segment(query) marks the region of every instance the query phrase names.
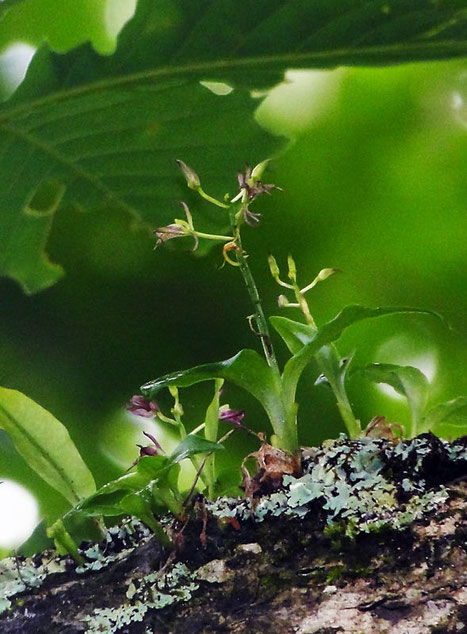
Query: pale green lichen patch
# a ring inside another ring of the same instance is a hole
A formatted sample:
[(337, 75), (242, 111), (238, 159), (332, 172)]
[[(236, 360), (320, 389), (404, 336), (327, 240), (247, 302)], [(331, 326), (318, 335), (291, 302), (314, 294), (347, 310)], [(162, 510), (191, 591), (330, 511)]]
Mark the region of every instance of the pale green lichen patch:
[(212, 515), (221, 518), (253, 519), (259, 523), (268, 517), (286, 516), (300, 518), (310, 513), (319, 511), (329, 525), (344, 521), (352, 534), (367, 532), (387, 526), (399, 529), (438, 509), (448, 498), (447, 489), (440, 483), (447, 474), (467, 471), (467, 448), (462, 444), (450, 444), (429, 434), (425, 434), (410, 441), (399, 442), (396, 446), (381, 439), (361, 438), (351, 442), (342, 435), (339, 439), (325, 442), (321, 448), (313, 449), (305, 460), (303, 475), (298, 478), (288, 475), (284, 476), (282, 490), (251, 500), (236, 500), (229, 498), (221, 498), (207, 505)]
[(76, 568), (76, 572), (81, 573), (100, 570), (110, 564), (125, 558), (137, 547), (139, 547), (150, 539), (152, 534), (139, 520), (131, 519), (122, 524), (111, 528), (107, 531), (105, 539), (101, 544), (94, 544), (88, 547), (80, 548), (79, 552), (85, 561)]
[(47, 576), (54, 574), (65, 572), (65, 561), (55, 557), (51, 558), (47, 553), (43, 553), (41, 560), (37, 565), (31, 559), (25, 560), (21, 558), (11, 557), (0, 561), (0, 614), (11, 607), (12, 603), (10, 599), (24, 591), (39, 588), (45, 580)]
[(129, 584), (126, 594), (127, 602), (117, 608), (104, 608), (95, 610), (93, 614), (82, 619), (88, 624), (87, 634), (95, 634), (99, 633), (114, 634), (118, 632), (125, 626), (135, 622), (141, 622), (150, 609), (161, 609), (173, 604), (189, 600), (195, 590), (199, 587), (194, 574), (182, 563), (177, 563), (162, 574), (156, 572), (148, 574), (140, 579), (133, 579)]

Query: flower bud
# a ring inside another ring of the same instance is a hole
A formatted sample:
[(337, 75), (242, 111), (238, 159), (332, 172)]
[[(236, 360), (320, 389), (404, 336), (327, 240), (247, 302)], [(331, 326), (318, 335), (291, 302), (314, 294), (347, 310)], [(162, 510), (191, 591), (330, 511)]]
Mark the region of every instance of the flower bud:
[(130, 401), (127, 405), (127, 410), (134, 415), (143, 417), (150, 418), (155, 416), (159, 410), (157, 403), (153, 401), (148, 402), (143, 396), (139, 395), (135, 395), (131, 397)]
[(339, 270), (341, 269), (333, 268), (325, 268), (320, 271), (317, 277), (318, 281), (323, 281), (328, 278), (342, 271)]
[(182, 161), (178, 159), (175, 161), (181, 170), (186, 180), (187, 184), (189, 188), (195, 190), (200, 187), (200, 180), (196, 172), (190, 167)]
[(219, 408), (219, 420), (221, 421), (228, 422), (236, 426), (241, 427), (243, 426), (242, 422), (245, 416), (245, 412), (241, 410), (236, 410), (230, 409), (229, 405), (224, 405)]
[(276, 260), (273, 255), (269, 255), (268, 258), (268, 263), (272, 277), (274, 278), (274, 280), (278, 281), (280, 275), (280, 271)]
[(297, 273), (296, 265), (291, 255), (288, 255), (288, 260), (287, 258), (288, 264), (288, 276), (290, 280), (295, 281), (296, 281), (296, 277)]
[(251, 184), (257, 181), (261, 180), (261, 178), (265, 170), (271, 159), (266, 159), (255, 166), (252, 171), (249, 179), (249, 183), (247, 184)]

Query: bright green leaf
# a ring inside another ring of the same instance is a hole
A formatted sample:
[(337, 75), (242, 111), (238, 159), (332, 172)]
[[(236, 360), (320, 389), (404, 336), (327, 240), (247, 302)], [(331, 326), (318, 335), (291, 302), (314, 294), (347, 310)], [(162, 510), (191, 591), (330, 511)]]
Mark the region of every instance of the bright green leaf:
[[(10, 100), (0, 107), (0, 147), (2, 179), (0, 185), (0, 232), (3, 238), (0, 272), (18, 281), (29, 294), (53, 284), (61, 274), (60, 267), (47, 261), (46, 246), (54, 216), (30, 213), (29, 204), (41, 182), (50, 180), (64, 186), (64, 201), (90, 210), (102, 204), (125, 211), (151, 228), (173, 221), (173, 199), (188, 198), (182, 178), (171, 162), (180, 157), (200, 174), (204, 189), (222, 198), (226, 183), (233, 183), (232, 172), (248, 160), (252, 165), (272, 155), (282, 143), (260, 129), (253, 117), (258, 102), (251, 97), (250, 88), (265, 88), (279, 82), (287, 68), (331, 68), (339, 65), (382, 64), (453, 57), (467, 54), (467, 13), (463, 1), (401, 0), (323, 0), (303, 2), (275, 0), (207, 2), (203, 0), (140, 0), (135, 16), (122, 31), (114, 56), (100, 56), (88, 45), (61, 56), (42, 48), (34, 57), (25, 80)], [(229, 94), (217, 95), (199, 82), (220, 81), (236, 88)]]
[(454, 439), (467, 434), (467, 397), (458, 397), (458, 398), (439, 404), (427, 412), (422, 421), (421, 428), (425, 431), (429, 431), (441, 437)]
[(313, 339), (316, 334), (316, 330), (310, 326), (290, 319), (279, 316), (273, 316), (269, 318), (272, 325), (285, 342), (289, 350), (292, 354), (296, 354), (308, 343)]
[(288, 400), (294, 400), (295, 392), (298, 381), (303, 371), (323, 346), (330, 344), (338, 340), (345, 330), (350, 326), (360, 321), (398, 313), (420, 313), (437, 315), (431, 311), (402, 307), (384, 307), (372, 308), (356, 305), (346, 307), (334, 318), (319, 328), (312, 340), (307, 344), (286, 363), (283, 376), (284, 391)]
[(373, 363), (361, 368), (354, 369), (354, 372), (376, 383), (384, 383), (390, 386), (398, 393), (407, 399), (412, 415), (412, 435), (416, 435), (421, 430), (417, 429), (422, 414), (427, 404), (429, 384), (425, 375), (417, 368), (410, 366), (402, 366), (393, 364), (377, 363)]
[(73, 505), (95, 491), (95, 484), (91, 473), (82, 459), (65, 427), (49, 412), (20, 392), (5, 388), (0, 388), (0, 428), (3, 428), (13, 441), (17, 450), (23, 457), (31, 468), (52, 487), (60, 493)]
[(24, 2), (24, 0), (3, 0), (1, 4), (0, 5), (0, 18), (3, 18), (4, 16), (12, 7), (13, 6), (22, 2)]

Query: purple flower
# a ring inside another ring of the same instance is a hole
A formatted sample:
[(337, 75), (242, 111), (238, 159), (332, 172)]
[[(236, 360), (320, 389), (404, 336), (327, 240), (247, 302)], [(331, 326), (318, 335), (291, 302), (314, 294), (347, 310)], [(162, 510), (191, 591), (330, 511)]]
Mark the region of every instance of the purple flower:
[(138, 457), (132, 464), (129, 468), (130, 469), (138, 464), (140, 458), (147, 456), (155, 456), (160, 454), (164, 452), (161, 446), (155, 438), (154, 436), (146, 432), (142, 433), (152, 441), (154, 446), (148, 446), (136, 445), (140, 448), (140, 452)]
[(230, 409), (228, 405), (226, 406), (222, 406), (219, 410), (219, 420), (227, 422), (232, 424), (238, 427), (244, 427), (242, 422), (245, 416), (245, 412), (241, 410), (236, 410)]
[(150, 418), (154, 417), (159, 410), (157, 403), (153, 401), (148, 402), (143, 396), (139, 395), (133, 395), (127, 405), (127, 410), (134, 415), (143, 417)]
[(193, 250), (196, 250), (198, 246), (198, 237), (193, 225), (192, 216), (186, 203), (179, 201), (184, 208), (187, 220), (175, 219), (174, 223), (166, 226), (160, 227), (154, 230), (157, 240), (155, 247), (156, 248), (169, 240), (182, 237), (191, 236), (194, 238), (195, 242)]
[(278, 189), (274, 184), (263, 184), (262, 181), (252, 176), (252, 172), (250, 166), (246, 165), (245, 174), (238, 173), (238, 182), (240, 189), (244, 189), (247, 193), (249, 202), (264, 193), (270, 193), (274, 189)]
[(180, 237), (184, 237), (186, 234), (182, 227), (174, 223), (167, 226), (161, 227), (154, 230), (154, 234), (156, 235), (157, 239), (156, 247), (161, 245), (169, 240)]
[(147, 446), (137, 445), (140, 449), (140, 457), (146, 456), (148, 455), (152, 456), (157, 455), (164, 452), (161, 446), (158, 442), (155, 437), (147, 432), (142, 433), (151, 440), (154, 446)]

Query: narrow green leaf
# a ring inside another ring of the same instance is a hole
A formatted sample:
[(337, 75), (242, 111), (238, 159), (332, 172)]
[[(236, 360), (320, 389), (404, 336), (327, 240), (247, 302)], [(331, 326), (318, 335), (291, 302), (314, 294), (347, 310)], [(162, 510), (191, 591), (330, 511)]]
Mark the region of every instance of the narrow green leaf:
[(352, 374), (359, 374), (365, 378), (377, 383), (384, 383), (390, 386), (398, 393), (407, 399), (412, 415), (412, 435), (416, 435), (421, 430), (417, 429), (422, 414), (427, 404), (429, 383), (425, 375), (417, 368), (410, 366), (403, 366), (392, 364), (374, 363), (361, 368), (356, 368)]
[(176, 447), (170, 456), (169, 460), (174, 463), (178, 463), (187, 458), (202, 453), (209, 453), (215, 451), (223, 450), (225, 448), (221, 444), (207, 440), (199, 436), (192, 434), (188, 434)]
[(276, 383), (274, 375), (271, 369), (258, 353), (252, 350), (242, 350), (235, 356), (225, 361), (201, 365), (190, 369), (169, 374), (141, 386), (141, 393), (150, 400), (162, 389), (172, 385), (180, 387), (187, 387), (203, 381), (221, 378), (244, 389), (254, 396), (263, 406), (272, 421), (278, 421), (279, 427), (284, 418), (283, 408), (279, 395), (279, 387)]
[[(203, 0), (139, 0), (135, 16), (122, 31), (114, 56), (100, 56), (88, 44), (61, 56), (43, 48), (36, 53), (23, 83), (10, 100), (0, 106), (0, 232), (3, 238), (0, 273), (18, 280), (30, 294), (50, 285), (61, 275), (61, 268), (47, 261), (46, 245), (55, 216), (36, 214), (28, 205), (41, 182), (48, 179), (64, 184), (64, 202), (92, 209), (104, 203), (154, 227), (173, 221), (173, 201), (186, 195), (184, 183), (169, 161), (180, 157), (200, 174), (204, 189), (222, 198), (226, 182), (231, 182), (231, 170), (248, 160), (252, 165), (277, 151), (284, 143), (261, 130), (253, 118), (258, 102), (251, 97), (250, 90), (267, 88), (279, 82), (288, 68), (330, 68), (342, 65), (388, 64), (467, 55), (467, 11), (463, 0), (390, 0), (309, 0), (225, 0), (216, 3)], [(230, 94), (216, 95), (199, 82), (221, 81), (235, 88)]]
[(17, 450), (23, 457), (31, 468), (52, 487), (60, 493), (73, 505), (96, 490), (92, 475), (82, 459), (65, 427), (49, 412), (20, 392), (5, 388), (0, 388), (0, 428), (4, 429), (13, 441)]
[(423, 431), (429, 431), (441, 437), (454, 439), (467, 434), (467, 397), (459, 397), (454, 399), (437, 405), (427, 412), (422, 421), (421, 427)]
[[(219, 418), (220, 398), (221, 391), (224, 381), (223, 379), (216, 379), (214, 387), (214, 396), (206, 411), (205, 420), (204, 436), (208, 441), (216, 442), (218, 437)], [(216, 454), (212, 453), (206, 460), (202, 474), (204, 480), (208, 486), (208, 494), (210, 499), (213, 499), (214, 491), (213, 487), (216, 479)]]
[(220, 395), (224, 379), (215, 379), (215, 385), (214, 396), (206, 411), (205, 420), (205, 427), (204, 434), (206, 439), (214, 442), (217, 440), (219, 419)]
[(312, 339), (288, 361), (284, 369), (283, 378), (284, 391), (288, 400), (295, 398), (295, 392), (298, 381), (303, 371), (320, 349), (324, 346), (337, 341), (346, 329), (357, 322), (393, 314), (418, 313), (434, 315), (440, 317), (436, 313), (426, 310), (403, 307), (386, 307), (370, 308), (358, 305), (352, 305), (346, 307), (334, 318), (319, 328)]

